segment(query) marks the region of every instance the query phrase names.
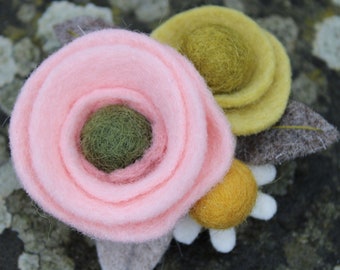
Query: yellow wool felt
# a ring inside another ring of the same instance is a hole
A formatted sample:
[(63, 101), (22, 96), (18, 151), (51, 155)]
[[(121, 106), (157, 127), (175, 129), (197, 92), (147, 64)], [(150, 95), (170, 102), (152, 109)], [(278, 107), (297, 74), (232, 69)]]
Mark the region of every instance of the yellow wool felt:
[[(156, 39), (173, 47), (188, 57), (205, 79), (210, 87), (218, 104), (223, 108), (231, 124), (233, 132), (236, 136), (256, 134), (268, 128), (280, 119), (288, 101), (291, 83), (291, 75), (289, 59), (283, 47), (276, 38), (259, 27), (252, 19), (237, 11), (223, 7), (207, 6), (194, 9), (178, 14), (161, 25), (152, 32), (151, 36)], [(240, 47), (232, 53), (231, 49), (236, 46)]]
[(202, 198), (196, 203), (190, 211), (190, 215), (200, 224), (204, 227), (215, 229), (225, 229), (236, 226), (243, 222), (252, 210), (255, 204), (257, 196), (257, 185), (251, 171), (247, 165), (236, 159), (233, 162), (231, 167), (224, 179), (212, 189)]
[[(212, 25), (197, 29), (184, 38), (183, 42), (180, 48), (180, 52), (188, 57), (192, 61), (199, 72), (205, 79), (208, 85), (214, 94), (222, 93), (228, 93), (238, 90), (246, 85), (253, 74), (255, 67), (255, 63), (254, 54), (249, 44), (246, 43), (238, 33), (231, 29), (226, 27), (222, 27), (218, 25)], [(209, 36), (209, 42), (206, 41)]]
[(267, 32), (266, 33), (274, 49), (276, 61), (276, 66), (274, 80), (266, 94), (263, 96), (256, 102), (241, 109), (224, 109), (229, 121), (231, 124), (233, 133), (237, 135), (248, 135), (257, 133), (268, 128), (277, 122), (282, 116), (286, 108), (291, 88), (291, 73), (290, 62), (283, 46), (274, 36)]
[[(265, 93), (272, 82), (274, 74), (275, 62), (274, 52), (270, 43), (263, 31), (254, 21), (239, 11), (223, 7), (213, 6), (204, 6), (186, 11), (174, 16), (154, 30), (150, 36), (161, 42), (169, 45), (180, 51), (184, 40), (191, 34), (198, 29), (204, 28), (208, 26), (218, 26), (224, 28), (231, 29), (241, 38), (235, 43), (244, 42), (246, 46), (250, 45), (254, 55), (251, 64), (255, 61), (253, 73), (247, 84), (237, 91), (233, 91), (228, 93), (215, 95), (215, 98), (221, 107), (228, 108), (240, 107), (254, 102)], [(205, 39), (206, 46), (210, 46), (216, 42), (206, 34)], [(220, 54), (216, 49), (214, 53)], [(221, 66), (217, 61), (216, 66)], [(214, 60), (219, 57), (213, 56)], [(218, 71), (223, 73), (223, 70)], [(223, 59), (218, 61), (224, 61)]]

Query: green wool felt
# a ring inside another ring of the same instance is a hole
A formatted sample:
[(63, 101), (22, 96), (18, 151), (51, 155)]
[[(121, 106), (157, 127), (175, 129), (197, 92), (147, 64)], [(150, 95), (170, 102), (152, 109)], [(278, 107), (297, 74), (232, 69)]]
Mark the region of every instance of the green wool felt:
[(214, 94), (223, 93), (228, 93), (239, 89), (248, 83), (254, 71), (256, 62), (250, 47), (237, 32), (227, 27), (216, 25), (209, 25), (211, 26), (201, 27), (188, 34), (184, 39), (179, 51), (190, 59), (194, 64), (197, 69), (204, 78)]
[(116, 169), (123, 168), (133, 163), (143, 155), (146, 149), (150, 147), (152, 139), (152, 129), (150, 124), (144, 116), (128, 107), (121, 105), (110, 105), (100, 109), (91, 115), (83, 127), (80, 135), (81, 149), (86, 159), (96, 167), (105, 172), (109, 173)]

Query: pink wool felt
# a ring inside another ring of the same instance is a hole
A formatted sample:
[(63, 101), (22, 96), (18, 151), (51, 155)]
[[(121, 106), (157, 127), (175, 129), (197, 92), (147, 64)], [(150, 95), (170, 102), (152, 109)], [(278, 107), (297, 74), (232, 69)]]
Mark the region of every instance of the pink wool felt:
[[(10, 125), (10, 139), (13, 161), (18, 175), (25, 189), (41, 207), (64, 222), (93, 237), (115, 241), (134, 242), (144, 241), (160, 237), (172, 229), (177, 220), (187, 212), (193, 204), (223, 178), (230, 166), (235, 146), (235, 142), (224, 115), (215, 102), (204, 81), (189, 61), (170, 48), (143, 35), (123, 30), (110, 29), (92, 33), (75, 40), (44, 61), (30, 77), (22, 89), (13, 112)], [(123, 169), (116, 170), (108, 174), (97, 169), (84, 158), (80, 149), (80, 132), (88, 117), (98, 109), (111, 104), (122, 104), (128, 106), (142, 114), (150, 121), (152, 128), (152, 144), (141, 159)]]

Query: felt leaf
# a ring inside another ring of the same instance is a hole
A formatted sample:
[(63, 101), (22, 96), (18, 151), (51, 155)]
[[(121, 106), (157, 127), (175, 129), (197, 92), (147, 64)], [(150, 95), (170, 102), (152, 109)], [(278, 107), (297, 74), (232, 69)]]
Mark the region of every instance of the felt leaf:
[(64, 23), (54, 25), (54, 31), (59, 41), (63, 46), (75, 39), (88, 33), (92, 32), (106, 28), (113, 28), (113, 25), (111, 25), (101, 19), (89, 17), (90, 16), (81, 16), (70, 20), (66, 20)]
[(168, 234), (162, 237), (151, 241), (139, 243), (124, 243), (107, 241), (97, 240), (96, 242), (97, 250), (99, 261), (103, 270), (152, 270), (157, 264), (160, 260), (167, 249), (169, 245), (172, 238), (172, 234)]
[(266, 163), (277, 164), (303, 156), (317, 152), (325, 149), (333, 143), (339, 140), (339, 133), (335, 127), (330, 124), (321, 116), (305, 105), (295, 101), (291, 101), (288, 105), (284, 114), (280, 121), (275, 125), (269, 129), (256, 135), (240, 137), (238, 139), (236, 153), (237, 158), (254, 165), (264, 164)]

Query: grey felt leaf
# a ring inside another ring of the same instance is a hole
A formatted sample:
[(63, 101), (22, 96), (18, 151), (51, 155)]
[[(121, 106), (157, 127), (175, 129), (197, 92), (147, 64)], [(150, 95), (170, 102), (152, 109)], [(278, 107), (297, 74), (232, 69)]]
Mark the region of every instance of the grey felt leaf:
[(250, 164), (258, 165), (268, 163), (277, 164), (326, 149), (331, 144), (339, 140), (339, 133), (335, 127), (330, 124), (321, 116), (305, 105), (295, 101), (291, 101), (288, 105), (284, 114), (280, 121), (273, 127), (265, 131), (255, 135), (249, 136), (239, 137), (237, 142), (236, 157)]
[(106, 28), (113, 28), (113, 26), (107, 23), (101, 19), (89, 17), (90, 16), (81, 16), (70, 20), (68, 20), (60, 24), (54, 25), (54, 31), (60, 43), (64, 45), (79, 37), (91, 32), (99, 30)]
[(157, 264), (160, 260), (167, 249), (169, 245), (172, 238), (172, 234), (169, 234), (155, 240), (150, 241), (141, 243), (123, 243), (107, 241), (97, 240), (96, 242), (97, 250), (99, 261), (103, 270), (152, 270)]

